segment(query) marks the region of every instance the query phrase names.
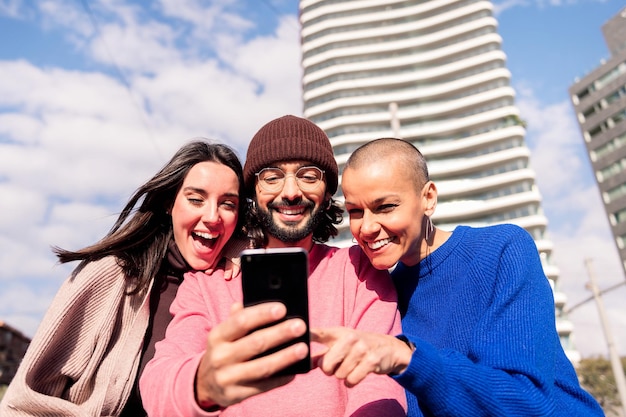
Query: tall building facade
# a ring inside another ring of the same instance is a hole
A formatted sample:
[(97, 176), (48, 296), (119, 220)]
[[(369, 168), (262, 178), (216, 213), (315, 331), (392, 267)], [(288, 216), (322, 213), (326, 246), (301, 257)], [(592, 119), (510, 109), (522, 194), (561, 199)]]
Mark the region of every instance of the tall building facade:
[[(553, 245), (547, 235), (547, 220), (542, 211), (540, 194), (535, 184), (535, 175), (529, 164), (530, 153), (525, 143), (525, 128), (514, 102), (515, 94), (511, 84), (490, 0), (300, 0), (300, 8), (303, 78), (304, 115), (324, 129), (330, 138), (341, 170), (350, 153), (362, 144), (377, 138), (389, 136), (400, 137), (416, 145), (427, 159), (431, 176), (438, 186), (439, 202), (433, 221), (441, 228), (451, 230), (458, 224), (481, 226), (505, 222), (519, 224), (533, 236), (542, 260), (545, 274), (555, 290), (560, 272), (551, 259)], [(572, 324), (561, 315), (566, 299), (562, 293), (555, 291), (558, 330), (564, 347), (573, 363), (580, 359), (571, 342)], [(339, 243), (350, 244), (351, 236), (346, 222), (340, 230)]]
[(610, 52), (610, 58), (604, 61), (595, 69), (581, 79), (577, 79), (570, 87), (569, 92), (580, 127), (613, 234), (624, 269), (626, 272), (626, 7), (603, 25), (602, 29), (605, 40)]

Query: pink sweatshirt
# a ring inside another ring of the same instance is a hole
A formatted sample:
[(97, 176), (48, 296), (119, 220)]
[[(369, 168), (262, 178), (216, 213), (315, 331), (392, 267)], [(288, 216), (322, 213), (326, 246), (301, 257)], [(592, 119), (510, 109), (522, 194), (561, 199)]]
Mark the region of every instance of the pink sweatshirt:
[[(211, 328), (228, 317), (231, 304), (242, 299), (240, 275), (227, 282), (223, 278), (223, 271), (219, 270), (210, 276), (200, 273), (187, 274), (170, 309), (174, 317), (167, 330), (165, 339), (157, 344), (155, 356), (147, 365), (140, 379), (140, 388), (144, 407), (150, 417), (222, 416), (226, 417), (263, 416), (333, 417), (346, 416), (360, 417), (405, 416), (406, 400), (403, 388), (387, 375), (370, 375), (354, 388), (346, 388), (341, 380), (324, 375), (318, 368), (299, 376), (287, 385), (247, 399), (220, 412), (209, 413), (199, 408), (194, 399), (194, 380), (197, 367), (205, 349), (206, 337)], [(374, 269), (358, 246), (340, 249), (316, 243), (309, 256), (309, 304), (310, 326), (316, 328), (343, 326), (387, 334), (401, 334), (400, 318), (397, 312), (395, 289), (387, 272)], [(317, 348), (312, 344), (313, 353)]]

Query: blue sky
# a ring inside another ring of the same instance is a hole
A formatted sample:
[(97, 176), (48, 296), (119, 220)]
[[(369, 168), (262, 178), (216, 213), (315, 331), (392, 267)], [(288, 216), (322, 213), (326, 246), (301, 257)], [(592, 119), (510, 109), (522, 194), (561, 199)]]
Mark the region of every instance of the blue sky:
[[(98, 240), (108, 229), (130, 194), (163, 165), (176, 149), (192, 137), (201, 136), (232, 144), (243, 159), (248, 141), (260, 125), (283, 114), (302, 114), (300, 77), (299, 32), (296, 0), (162, 0), (158, 1), (88, 0), (0, 0), (0, 214), (0, 319), (32, 336), (51, 300), (72, 267), (57, 265), (49, 247), (55, 245), (74, 250)], [(527, 137), (554, 248), (554, 258), (561, 271), (559, 286), (573, 305), (591, 295), (584, 287), (588, 277), (583, 260), (589, 257), (601, 289), (625, 280), (566, 90), (576, 77), (584, 75), (609, 55), (601, 34), (601, 25), (625, 6), (618, 0), (569, 0), (535, 1), (503, 0), (494, 2), (512, 83), (517, 93), (516, 102), (529, 127)], [(594, 303), (590, 302), (571, 313), (576, 344), (583, 357), (608, 353)], [(626, 312), (621, 302), (626, 294), (626, 285), (604, 296), (618, 351), (626, 356)]]

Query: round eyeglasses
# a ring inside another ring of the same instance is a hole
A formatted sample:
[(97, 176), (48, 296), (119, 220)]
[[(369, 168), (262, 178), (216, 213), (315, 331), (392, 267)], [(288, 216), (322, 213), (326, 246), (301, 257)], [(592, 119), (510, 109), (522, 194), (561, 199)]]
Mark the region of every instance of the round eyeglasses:
[(299, 188), (303, 191), (313, 191), (323, 182), (324, 171), (314, 166), (304, 166), (306, 167), (301, 167), (294, 173), (285, 173), (282, 169), (273, 167), (271, 168), (265, 168), (255, 174), (262, 189), (269, 192), (276, 192), (282, 190), (285, 184), (286, 178), (290, 176), (294, 177)]

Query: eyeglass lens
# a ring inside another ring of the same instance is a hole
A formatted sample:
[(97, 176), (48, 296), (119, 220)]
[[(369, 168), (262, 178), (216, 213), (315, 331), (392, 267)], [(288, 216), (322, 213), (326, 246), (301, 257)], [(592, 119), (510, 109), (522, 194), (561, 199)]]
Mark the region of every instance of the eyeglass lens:
[(295, 174), (287, 174), (279, 168), (266, 168), (257, 173), (257, 176), (262, 187), (269, 191), (275, 191), (282, 189), (288, 176), (294, 176), (300, 189), (306, 191), (315, 189), (320, 184), (323, 177), (323, 171), (316, 167), (312, 166), (298, 168)]

